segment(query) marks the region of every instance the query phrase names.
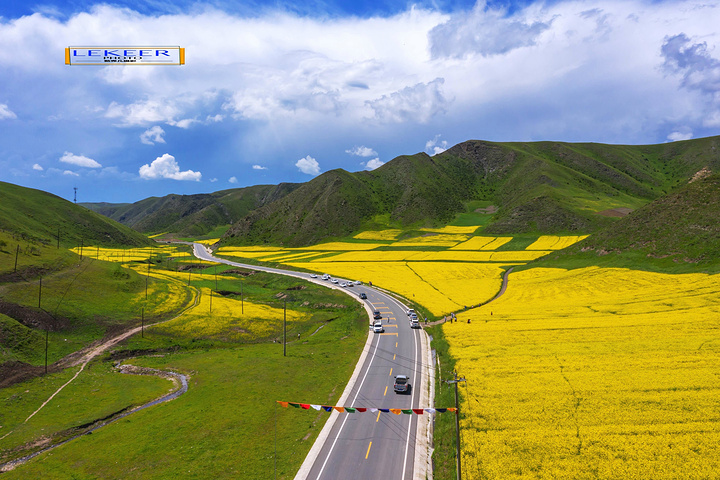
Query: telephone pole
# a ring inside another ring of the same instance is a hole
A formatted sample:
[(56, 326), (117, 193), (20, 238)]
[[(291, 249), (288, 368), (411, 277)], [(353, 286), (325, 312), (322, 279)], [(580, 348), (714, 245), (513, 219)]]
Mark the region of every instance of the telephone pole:
[(458, 390), (458, 383), (467, 381), (464, 377), (458, 379), (457, 372), (453, 372), (454, 378), (455, 379), (446, 381), (446, 383), (450, 384), (454, 384), (455, 390), (455, 404), (456, 412), (455, 410), (456, 430), (456, 460), (457, 464), (456, 468), (457, 476), (456, 475), (457, 480), (461, 480), (461, 460), (460, 437), (460, 428), (459, 421), (460, 413), (459, 409)]

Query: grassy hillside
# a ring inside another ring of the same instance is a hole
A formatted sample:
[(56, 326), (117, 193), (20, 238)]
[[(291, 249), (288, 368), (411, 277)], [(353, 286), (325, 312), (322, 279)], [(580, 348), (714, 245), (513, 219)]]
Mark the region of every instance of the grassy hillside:
[(280, 198), (297, 188), (298, 184), (283, 183), (279, 185), (262, 185), (221, 191), (208, 194), (184, 195), (168, 195), (164, 197), (151, 197), (132, 204), (89, 203), (84, 206), (143, 233), (172, 233), (180, 237), (197, 237), (205, 235), (220, 227), (229, 225), (237, 221), (255, 209)]
[(79, 245), (81, 241), (86, 245), (91, 244), (108, 246), (123, 245), (133, 246), (148, 245), (152, 243), (148, 238), (131, 229), (101, 215), (49, 193), (0, 181), (0, 231), (19, 239), (57, 244), (58, 229), (60, 233), (60, 245), (71, 246)]
[(578, 261), (591, 262), (655, 265), (665, 265), (664, 269), (692, 265), (707, 268), (718, 265), (720, 257), (720, 176), (716, 174), (693, 181), (674, 192), (658, 199), (641, 208), (609, 227), (592, 235), (583, 241), (546, 259), (540, 259), (538, 263), (558, 262), (563, 263)]
[(613, 223), (614, 219), (598, 214), (604, 210), (622, 208), (633, 210), (671, 191), (705, 167), (716, 171), (720, 166), (720, 136), (661, 145), (637, 146), (591, 144), (572, 144), (559, 142), (501, 143), (469, 140), (433, 157), (423, 154), (398, 157), (372, 172), (349, 173), (339, 169), (324, 173), (279, 200), (253, 211), (230, 229), (222, 241), (227, 244), (275, 243), (290, 246), (308, 245), (326, 239), (345, 236), (365, 228), (373, 228), (373, 222), (380, 217), (397, 226), (445, 224), (469, 210), (468, 206), (479, 201), (494, 205), (498, 210), (484, 230), (490, 234), (526, 233), (586, 233), (596, 231)]

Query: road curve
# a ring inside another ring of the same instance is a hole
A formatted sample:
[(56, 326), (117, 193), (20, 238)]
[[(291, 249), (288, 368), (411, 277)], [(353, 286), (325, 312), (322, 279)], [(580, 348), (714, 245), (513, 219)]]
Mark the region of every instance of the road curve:
[[(194, 243), (193, 247), (194, 255), (200, 259), (254, 270), (291, 276), (343, 291), (359, 301), (359, 293), (365, 293), (368, 298), (363, 302), (369, 313), (377, 309), (382, 315), (385, 332), (380, 334), (370, 333), (364, 351), (348, 384), (337, 404), (343, 406), (409, 409), (431, 407), (429, 391), (434, 374), (429, 356), (429, 340), (423, 329), (411, 329), (406, 312), (407, 307), (386, 293), (364, 285), (342, 288), (304, 273), (281, 269), (239, 263), (216, 257), (202, 244)], [(429, 454), (430, 424), (428, 415), (397, 415), (390, 413), (360, 413), (350, 414), (333, 411), (294, 480), (337, 480), (362, 478), (411, 480), (424, 479), (429, 472)], [(409, 375), (412, 387), (409, 395), (398, 395), (393, 392), (394, 376), (400, 374)]]

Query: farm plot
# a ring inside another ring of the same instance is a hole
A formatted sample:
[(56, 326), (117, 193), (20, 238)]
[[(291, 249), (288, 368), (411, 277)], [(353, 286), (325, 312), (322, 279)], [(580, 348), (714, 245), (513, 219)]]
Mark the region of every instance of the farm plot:
[(720, 415), (718, 411), (720, 360), (718, 277), (704, 274), (672, 275), (596, 267), (567, 271), (560, 269), (535, 269), (511, 275), (507, 293), (492, 304), (457, 315), (460, 321), (443, 327), (459, 372), (468, 380), (462, 392), (463, 466), (469, 477), (495, 479), (576, 478), (651, 478), (656, 479), (713, 478), (720, 469), (716, 446), (720, 440)]

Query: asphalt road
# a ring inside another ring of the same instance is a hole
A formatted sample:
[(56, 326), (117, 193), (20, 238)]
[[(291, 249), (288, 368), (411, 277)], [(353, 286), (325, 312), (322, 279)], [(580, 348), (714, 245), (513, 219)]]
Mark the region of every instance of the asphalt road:
[[(423, 455), (416, 456), (416, 442), (423, 448), (425, 439), (423, 429), (417, 429), (420, 416), (377, 412), (336, 414), (335, 422), (328, 422), (326, 435), (321, 435), (295, 479), (331, 480), (356, 479), (391, 479), (410, 480), (420, 473)], [(362, 291), (368, 296), (366, 303), (371, 309), (381, 311), (384, 333), (370, 333), (371, 337), (366, 345), (367, 352), (343, 396), (346, 400), (341, 406), (376, 408), (421, 408), (429, 406), (420, 404), (423, 390), (427, 393), (429, 375), (424, 362), (422, 331), (411, 329), (405, 307), (387, 294), (365, 285), (342, 289), (349, 294), (358, 296)], [(292, 276), (331, 286), (329, 281), (310, 278), (310, 274), (244, 264), (213, 257), (201, 244), (194, 244), (194, 255), (201, 259), (255, 270)], [(409, 394), (396, 394), (393, 389), (394, 377), (400, 374), (409, 375), (412, 387)]]

